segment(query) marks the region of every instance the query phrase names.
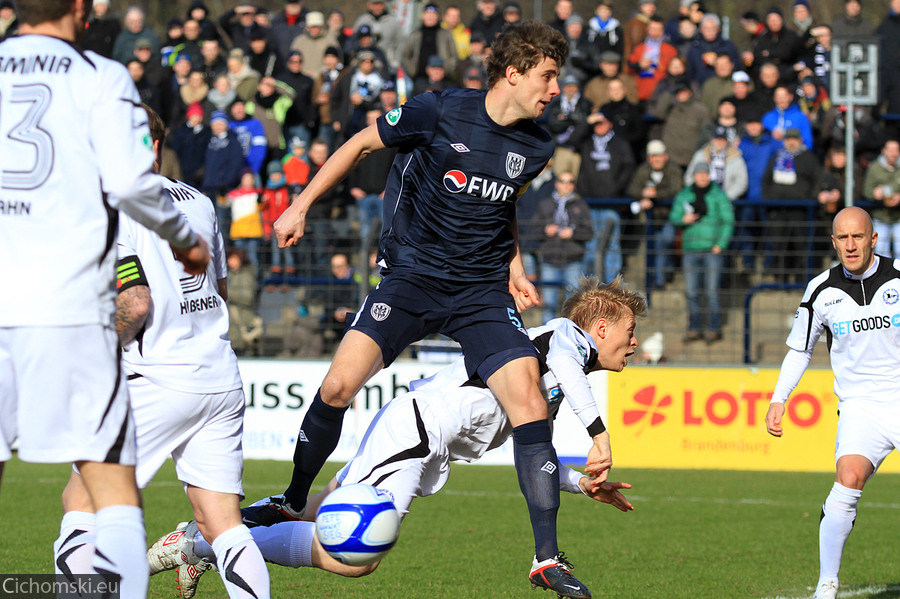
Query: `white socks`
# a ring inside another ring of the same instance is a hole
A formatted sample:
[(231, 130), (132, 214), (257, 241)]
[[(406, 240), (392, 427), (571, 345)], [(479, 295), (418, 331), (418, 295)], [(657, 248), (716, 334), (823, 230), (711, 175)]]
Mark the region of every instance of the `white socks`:
[(217, 557), (218, 569), (230, 599), (270, 599), (270, 583), (268, 571), (262, 556), (248, 528), (242, 524), (219, 535), (212, 543), (212, 549)]
[(122, 599), (142, 599), (146, 597), (149, 578), (149, 567), (146, 555), (147, 547), (141, 508), (127, 505), (116, 505), (99, 510), (95, 515), (96, 527), (95, 552), (92, 564), (94, 570), (99, 574), (115, 574), (120, 576), (120, 595)]
[(836, 481), (823, 506), (823, 516), (820, 522), (819, 539), (820, 567), (819, 583), (828, 580), (837, 581), (844, 545), (853, 527), (857, 512), (857, 505), (863, 490), (849, 489)]
[[(266, 561), (279, 565), (293, 568), (306, 567), (312, 567), (312, 554), (313, 538), (315, 534), (315, 523), (299, 521), (297, 522), (283, 522), (267, 527), (260, 526), (250, 529), (252, 537)], [(199, 532), (194, 537), (194, 553), (201, 558), (214, 560), (216, 554)]]
[(56, 574), (68, 576), (82, 574), (93, 574), (92, 560), (94, 556), (96, 523), (94, 514), (87, 512), (72, 511), (64, 514), (60, 526), (60, 537), (53, 543), (54, 559), (54, 569)]

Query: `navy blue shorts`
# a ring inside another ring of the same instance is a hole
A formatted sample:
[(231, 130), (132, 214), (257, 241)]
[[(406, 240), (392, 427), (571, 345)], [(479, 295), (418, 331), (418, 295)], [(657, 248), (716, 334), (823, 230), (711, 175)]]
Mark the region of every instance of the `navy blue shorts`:
[(469, 375), (478, 374), (484, 381), (506, 363), (518, 358), (530, 356), (537, 358), (537, 353), (524, 327), (506, 283), (468, 283), (464, 286), (448, 286), (442, 282), (406, 277), (392, 272), (367, 297), (349, 328), (365, 333), (381, 347), (385, 367), (412, 343), (432, 334), (441, 333), (457, 341), (462, 347)]

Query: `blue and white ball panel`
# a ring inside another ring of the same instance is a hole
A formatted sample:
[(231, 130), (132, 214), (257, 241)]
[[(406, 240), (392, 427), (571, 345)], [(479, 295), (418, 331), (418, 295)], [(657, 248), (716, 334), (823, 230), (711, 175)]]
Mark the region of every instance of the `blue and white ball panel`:
[(381, 559), (394, 545), (399, 535), (400, 517), (388, 493), (364, 484), (352, 484), (339, 487), (327, 496), (320, 507), (316, 518), (317, 536), (324, 549), (334, 558), (348, 565), (363, 566)]

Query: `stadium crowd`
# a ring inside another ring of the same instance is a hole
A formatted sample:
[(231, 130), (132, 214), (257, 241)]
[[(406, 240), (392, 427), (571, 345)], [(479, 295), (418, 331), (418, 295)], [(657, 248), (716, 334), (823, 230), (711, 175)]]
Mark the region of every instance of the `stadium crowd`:
[[(689, 306), (698, 307), (701, 290), (708, 295), (708, 341), (718, 339), (715, 291), (723, 264), (740, 271), (765, 272), (781, 283), (802, 283), (830, 252), (820, 233), (844, 205), (845, 173), (854, 170), (854, 202), (869, 201), (881, 254), (900, 257), (900, 146), (898, 142), (900, 102), (900, 0), (892, 0), (880, 25), (863, 19), (860, 0), (845, 0), (843, 15), (829, 24), (819, 23), (808, 0), (794, 0), (790, 11), (745, 12), (738, 20), (750, 41), (742, 48), (723, 35), (721, 18), (697, 0), (680, 0), (677, 14), (658, 14), (656, 0), (597, 1), (592, 15), (574, 13), (571, 0), (556, 0), (551, 26), (564, 34), (571, 49), (559, 80), (561, 91), (539, 120), (558, 145), (552, 164), (518, 200), (521, 245), (531, 275), (548, 283), (547, 291), (574, 286), (576, 273), (595, 273), (610, 282), (627, 267), (622, 254), (646, 243), (650, 287), (662, 288), (671, 282), (677, 262), (682, 261)], [(365, 12), (351, 23), (340, 10), (321, 11), (290, 0), (274, 14), (245, 2), (221, 15), (211, 14), (202, 0), (193, 0), (186, 14), (172, 16), (159, 36), (138, 7), (113, 15), (107, 0), (95, 0), (82, 45), (126, 65), (144, 102), (164, 117), (169, 129), (162, 172), (193, 185), (214, 199), (221, 230), (234, 255), (232, 274), (245, 289), (231, 338), (252, 347), (263, 330), (254, 315), (257, 287), (291, 286), (291, 301), (301, 304), (293, 323), (308, 322), (303, 302), (315, 298), (315, 284), (340, 282), (323, 300), (327, 308), (321, 320), (336, 336), (353, 297), (344, 283), (367, 287), (374, 281), (367, 256), (377, 244), (384, 186), (393, 152), (378, 153), (313, 207), (300, 245), (278, 250), (271, 226), (339, 144), (415, 94), (452, 87), (485, 88), (484, 60), (503, 25), (523, 19), (517, 1), (478, 0), (474, 20), (464, 24), (459, 5), (424, 4), (409, 33), (384, 0), (367, 0)], [(881, 37), (880, 105), (854, 109), (855, 161), (848, 165), (844, 144), (848, 109), (829, 100), (833, 36)], [(4, 36), (16, 32), (13, 2), (0, 0), (0, 30)], [(686, 341), (705, 337), (692, 323)]]

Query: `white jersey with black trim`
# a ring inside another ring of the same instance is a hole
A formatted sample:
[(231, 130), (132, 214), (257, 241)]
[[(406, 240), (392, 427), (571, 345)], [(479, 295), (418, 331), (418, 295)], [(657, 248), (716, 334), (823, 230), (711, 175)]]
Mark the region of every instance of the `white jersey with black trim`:
[(153, 154), (146, 117), (131, 79), (123, 65), (89, 52), (82, 52), (63, 40), (42, 35), (25, 35), (6, 39), (0, 45), (0, 255), (0, 327), (111, 324), (114, 311), (117, 208), (123, 209), (180, 247), (190, 247), (196, 240), (183, 216), (161, 197), (160, 179), (152, 175)]
[[(498, 400), (480, 379), (467, 377), (464, 359), (460, 358), (431, 377), (410, 383), (412, 391), (453, 397), (444, 401), (428, 401), (429, 408), (438, 420), (452, 460), (470, 462), (478, 459), (487, 451), (503, 444), (512, 432), (512, 428)], [(541, 326), (530, 328), (528, 332), (539, 354), (540, 390), (548, 404), (551, 421), (556, 417), (562, 399), (567, 401), (586, 427), (593, 423), (600, 415), (586, 374), (596, 366), (598, 356), (596, 346), (592, 338), (570, 320), (558, 317)]]
[(228, 337), (229, 320), (227, 307), (218, 290), (218, 280), (227, 276), (222, 237), (219, 231), (213, 205), (209, 198), (186, 184), (161, 177), (164, 191), (187, 218), (193, 229), (209, 244), (211, 259), (206, 272), (200, 275), (188, 275), (180, 262), (176, 261), (169, 246), (155, 234), (128, 217), (122, 217), (118, 240), (119, 259), (134, 255), (139, 259), (150, 290), (152, 305), (145, 327), (123, 351), (123, 362), (127, 373), (140, 375), (162, 387), (193, 393), (214, 393), (228, 391), (242, 387), (236, 359)]
[(852, 275), (839, 265), (819, 274), (808, 284), (786, 343), (793, 350), (810, 353), (820, 336), (825, 332), (835, 379), (834, 391), (841, 402), (851, 399), (862, 399), (886, 402), (897, 402), (900, 386), (900, 261), (876, 256), (874, 265), (861, 276)]

